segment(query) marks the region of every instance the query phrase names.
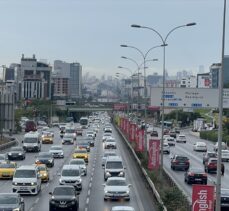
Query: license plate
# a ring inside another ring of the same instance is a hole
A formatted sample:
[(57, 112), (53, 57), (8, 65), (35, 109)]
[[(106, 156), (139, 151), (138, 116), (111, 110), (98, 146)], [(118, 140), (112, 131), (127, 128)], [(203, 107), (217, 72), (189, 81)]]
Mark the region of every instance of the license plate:
[(65, 205), (58, 205), (63, 208), (67, 207), (66, 203)]
[(201, 181), (201, 179), (194, 179), (197, 181)]

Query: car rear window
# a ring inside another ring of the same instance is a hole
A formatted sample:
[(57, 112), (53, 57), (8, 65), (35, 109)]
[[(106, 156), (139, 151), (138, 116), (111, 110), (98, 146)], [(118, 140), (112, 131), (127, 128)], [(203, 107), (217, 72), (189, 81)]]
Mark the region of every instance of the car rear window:
[(181, 161), (186, 160), (184, 161), (189, 160), (187, 157), (177, 156), (176, 159), (177, 160), (183, 160)]

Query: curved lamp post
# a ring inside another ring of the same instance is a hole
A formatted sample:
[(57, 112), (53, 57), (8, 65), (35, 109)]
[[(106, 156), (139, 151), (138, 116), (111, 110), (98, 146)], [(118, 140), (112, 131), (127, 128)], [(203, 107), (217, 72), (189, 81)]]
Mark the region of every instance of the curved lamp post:
[[(165, 86), (165, 48), (168, 44), (167, 45), (167, 40), (170, 34), (176, 30), (180, 28), (182, 28), (196, 25), (196, 23), (192, 22), (194, 23), (190, 23), (183, 25), (182, 25), (175, 27), (169, 31), (165, 37), (165, 38), (156, 30), (155, 29), (150, 27), (133, 24), (132, 23), (131, 27), (138, 28), (147, 29), (152, 31), (156, 33), (160, 38), (162, 42), (163, 52), (163, 80), (162, 97), (162, 122), (161, 145), (161, 152), (163, 152), (163, 146), (164, 140), (163, 142), (164, 128), (164, 104), (165, 98), (164, 100)], [(162, 174), (163, 164), (163, 153), (161, 153), (161, 172)]]

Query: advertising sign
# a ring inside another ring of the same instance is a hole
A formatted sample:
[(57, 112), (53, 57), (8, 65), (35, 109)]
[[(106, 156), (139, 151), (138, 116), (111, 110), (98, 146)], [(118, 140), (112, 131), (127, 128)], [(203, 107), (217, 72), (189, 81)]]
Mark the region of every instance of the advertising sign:
[(136, 124), (132, 123), (130, 125), (130, 133), (129, 131), (130, 135), (129, 139), (131, 142), (135, 141), (135, 125)]
[(125, 104), (119, 103), (121, 104), (114, 104), (113, 109), (116, 110), (126, 110), (128, 106), (129, 105)]
[[(151, 88), (151, 106), (161, 106), (162, 104), (162, 96), (164, 96), (164, 103), (165, 107), (172, 108), (218, 108), (219, 98), (219, 94), (218, 89), (208, 88), (173, 88), (169, 87), (171, 88), (166, 88), (165, 91), (164, 95), (162, 95), (162, 88)], [(225, 108), (229, 108), (229, 89), (224, 89), (223, 98), (223, 107)]]
[(144, 129), (138, 129), (137, 132), (138, 136), (137, 140), (136, 151), (141, 152), (145, 151), (144, 150)]
[(214, 211), (214, 186), (208, 185), (193, 185), (192, 188), (192, 211)]
[(148, 169), (150, 170), (154, 170), (159, 168), (160, 162), (160, 140), (158, 139), (150, 139), (149, 142), (148, 161)]

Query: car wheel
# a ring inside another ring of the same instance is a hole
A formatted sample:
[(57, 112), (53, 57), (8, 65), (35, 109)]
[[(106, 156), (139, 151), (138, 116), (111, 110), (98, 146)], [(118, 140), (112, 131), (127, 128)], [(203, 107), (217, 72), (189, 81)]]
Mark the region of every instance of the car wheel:
[(187, 184), (191, 184), (191, 183), (187, 178)]
[(108, 201), (107, 200), (104, 196), (104, 201)]
[(185, 184), (187, 182), (185, 177), (184, 180)]
[(207, 181), (203, 181), (202, 184), (207, 185)]
[(124, 200), (129, 201), (130, 201), (130, 198), (127, 198)]

